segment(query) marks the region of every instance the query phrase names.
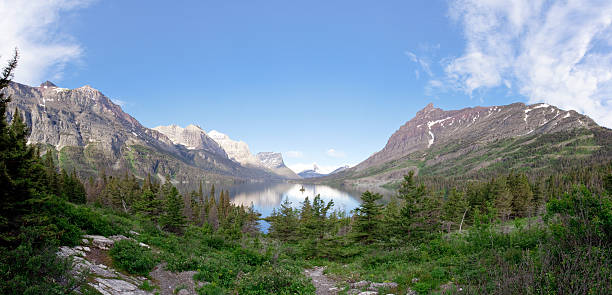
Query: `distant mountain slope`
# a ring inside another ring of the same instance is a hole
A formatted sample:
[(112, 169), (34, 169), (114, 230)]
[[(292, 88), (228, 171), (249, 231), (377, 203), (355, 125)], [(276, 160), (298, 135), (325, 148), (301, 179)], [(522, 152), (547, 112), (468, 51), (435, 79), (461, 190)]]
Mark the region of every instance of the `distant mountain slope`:
[(589, 161), (608, 160), (612, 158), (612, 130), (599, 126), (591, 119), (574, 111), (567, 111), (545, 104), (526, 105), (521, 103), (515, 103), (510, 105), (500, 106), (467, 108), (460, 110), (444, 111), (430, 104), (420, 111), (390, 137), (384, 148), (356, 166), (326, 179), (328, 181), (354, 185), (379, 185), (392, 183), (397, 181), (411, 169), (423, 176), (449, 177), (482, 176), (506, 172), (510, 169), (527, 169), (544, 173), (546, 169), (556, 169), (562, 166), (575, 165)]
[(341, 167), (340, 167), (336, 169), (329, 173), (329, 175), (331, 175), (339, 173), (344, 171), (350, 168), (350, 166), (346, 165)]
[(171, 125), (167, 126), (160, 126), (151, 128), (165, 135), (175, 144), (179, 144), (185, 146), (187, 149), (194, 150), (198, 149), (205, 150), (212, 153), (217, 154), (223, 157), (228, 158), (227, 154), (219, 144), (208, 136), (205, 131), (198, 126), (190, 125), (184, 128), (176, 125)]
[(277, 174), (289, 179), (297, 179), (301, 178), (292, 170), (285, 165), (281, 153), (267, 152), (259, 152), (256, 156), (263, 166)]
[(242, 141), (237, 141), (233, 140), (227, 135), (212, 129), (208, 134), (212, 139), (218, 143), (227, 154), (229, 158), (237, 162), (246, 167), (250, 167), (256, 169), (264, 169), (286, 179), (298, 179), (301, 178), (285, 165), (281, 154), (272, 152), (261, 152), (256, 155), (254, 155), (250, 152), (248, 144)]
[(305, 170), (297, 174), (300, 176), (307, 179), (310, 178), (318, 178), (327, 176), (339, 173), (348, 169), (350, 169), (348, 165), (343, 166), (336, 169), (329, 173), (325, 173), (315, 164), (313, 164), (313, 169), (311, 169)]
[(40, 144), (44, 149), (51, 148), (58, 151), (58, 160), (61, 167), (69, 170), (76, 169), (82, 177), (96, 176), (103, 170), (111, 174), (129, 171), (141, 178), (149, 174), (162, 178), (169, 174), (174, 182), (196, 184), (203, 179), (210, 181), (233, 181), (237, 179), (278, 179), (279, 176), (269, 171), (244, 167), (229, 158), (222, 148), (195, 125), (181, 130), (175, 128), (170, 132), (172, 139), (158, 131), (144, 127), (99, 91), (89, 86), (73, 89), (59, 88), (49, 81), (38, 87), (35, 87), (14, 83), (4, 90), (12, 99), (8, 107), (8, 120), (12, 119), (14, 110), (17, 109), (31, 128), (30, 143)]
[(237, 141), (233, 140), (227, 135), (222, 133), (215, 130), (212, 130), (207, 134), (222, 147), (229, 157), (231, 159), (245, 166), (261, 166), (261, 163), (257, 157), (251, 153), (249, 149), (248, 144), (242, 141)]
[(315, 164), (313, 164), (313, 168), (311, 169), (304, 170), (298, 173), (298, 175), (302, 178), (306, 179), (313, 178), (317, 178), (322, 177), (328, 175), (324, 173), (323, 174), (319, 167)]

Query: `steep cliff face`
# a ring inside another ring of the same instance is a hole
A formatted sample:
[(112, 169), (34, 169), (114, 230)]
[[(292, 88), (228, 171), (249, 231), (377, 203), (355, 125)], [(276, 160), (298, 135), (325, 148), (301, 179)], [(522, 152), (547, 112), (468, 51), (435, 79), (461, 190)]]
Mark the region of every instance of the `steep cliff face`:
[(229, 157), (231, 159), (239, 163), (244, 166), (253, 166), (258, 167), (262, 165), (258, 158), (252, 154), (249, 149), (248, 144), (242, 141), (237, 141), (233, 140), (227, 135), (219, 132), (215, 130), (212, 130), (207, 134), (222, 147)]
[(277, 174), (289, 179), (299, 179), (300, 177), (293, 171), (285, 165), (281, 153), (267, 152), (259, 152), (256, 156), (262, 165), (266, 168), (272, 171)]
[(207, 135), (205, 131), (198, 126), (194, 125), (189, 125), (185, 128), (175, 125), (170, 125), (168, 126), (159, 126), (152, 129), (155, 130), (165, 135), (176, 145), (182, 145), (191, 150), (204, 150), (222, 157), (228, 158), (228, 156), (223, 148), (214, 140)]
[(238, 179), (245, 180), (255, 179), (260, 180), (295, 178), (295, 174), (283, 165), (268, 169), (256, 156), (251, 154), (246, 143), (234, 141), (225, 135), (215, 132), (210, 132), (216, 139), (211, 138), (199, 126), (189, 125), (185, 129), (175, 125), (161, 126), (151, 129), (145, 127), (99, 91), (89, 86), (72, 89), (61, 88), (48, 81), (37, 88), (12, 82), (5, 92), (13, 99), (9, 104), (8, 120), (12, 120), (15, 108), (31, 128), (30, 143), (42, 145), (43, 150), (52, 149), (57, 151), (60, 167), (69, 170), (76, 169), (82, 177), (95, 176), (104, 171), (108, 174), (129, 172), (141, 177), (151, 174), (161, 179), (171, 176), (174, 182), (188, 184), (192, 187), (197, 185), (200, 180), (231, 182)]
[(12, 83), (5, 91), (13, 98), (9, 106), (9, 120), (15, 108), (20, 110), (26, 122), (31, 128), (30, 142), (48, 144), (59, 150), (67, 146), (86, 146), (93, 143), (97, 144), (109, 153), (119, 153), (121, 146), (128, 144), (149, 144), (168, 152), (177, 152), (173, 144), (166, 136), (142, 126), (138, 121), (124, 112), (108, 98), (99, 91), (89, 86), (85, 86), (71, 90), (54, 86), (49, 81), (38, 87), (32, 87), (16, 83)]
[(224, 150), (202, 130), (194, 125), (180, 130), (175, 128), (169, 133), (170, 137), (156, 130), (146, 128), (99, 91), (89, 86), (72, 89), (60, 88), (49, 82), (37, 87), (31, 87), (13, 82), (5, 91), (12, 99), (8, 106), (9, 112), (7, 119), (11, 120), (16, 109), (31, 128), (30, 143), (39, 144), (45, 149), (57, 149), (60, 166), (69, 170), (76, 169), (82, 177), (96, 176), (102, 171), (109, 173), (122, 173), (128, 171), (142, 178), (148, 174), (164, 178), (169, 174), (175, 182), (197, 184), (200, 180), (229, 182), (239, 179), (262, 179), (279, 178), (274, 173), (243, 167), (234, 161), (230, 160)]

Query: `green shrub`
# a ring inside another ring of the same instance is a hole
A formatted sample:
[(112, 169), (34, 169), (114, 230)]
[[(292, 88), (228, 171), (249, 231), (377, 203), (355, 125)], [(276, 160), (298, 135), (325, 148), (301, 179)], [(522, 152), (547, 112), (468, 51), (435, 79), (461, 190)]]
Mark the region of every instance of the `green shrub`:
[(157, 261), (150, 249), (140, 246), (136, 241), (130, 240), (123, 240), (116, 242), (110, 252), (110, 256), (113, 258), (113, 262), (115, 266), (132, 274), (147, 275), (152, 268), (156, 265)]
[(147, 280), (146, 279), (139, 287), (139, 289), (146, 291), (152, 291), (156, 288), (155, 285), (151, 285), (151, 283)]
[(269, 294), (315, 294), (315, 288), (309, 280), (301, 274), (301, 268), (293, 267), (286, 265), (267, 265), (260, 268), (255, 271), (242, 276), (237, 285), (237, 290), (238, 294), (260, 295)]
[(268, 259), (263, 255), (262, 255), (255, 251), (250, 249), (240, 248), (236, 248), (233, 252), (234, 260), (240, 263), (242, 263), (246, 264), (250, 266), (257, 266), (263, 264)]
[(233, 283), (238, 273), (241, 269), (236, 266), (232, 261), (227, 259), (221, 255), (217, 255), (213, 257), (210, 257), (202, 264), (200, 269), (197, 270), (199, 271), (194, 277), (195, 280), (210, 282), (219, 286), (224, 287), (230, 287)]
[(70, 273), (72, 261), (66, 258), (61, 258), (56, 255), (57, 247), (52, 244), (52, 240), (45, 237), (46, 233), (42, 232), (49, 229), (45, 228), (24, 227), (19, 237), (21, 243), (14, 249), (8, 249), (0, 246), (0, 273), (0, 294), (20, 294), (69, 294), (75, 288), (84, 284), (84, 277)]
[(222, 288), (213, 284), (208, 284), (199, 289), (197, 291), (199, 295), (222, 295), (226, 294)]

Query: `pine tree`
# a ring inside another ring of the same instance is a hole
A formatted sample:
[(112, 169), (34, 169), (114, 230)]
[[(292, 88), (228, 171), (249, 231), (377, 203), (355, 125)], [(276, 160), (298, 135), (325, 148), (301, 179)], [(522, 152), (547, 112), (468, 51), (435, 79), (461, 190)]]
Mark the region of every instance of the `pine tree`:
[(392, 199), (383, 209), (382, 226), (382, 231), (387, 240), (393, 239), (403, 234), (402, 225), (402, 216), (400, 210), (401, 209), (396, 199)]
[[(212, 228), (215, 231), (219, 229), (219, 219), (217, 207), (214, 195), (211, 195), (213, 196), (209, 198), (209, 202), (207, 216), (207, 220), (209, 224)], [(214, 192), (214, 187), (212, 191)]]
[(414, 172), (410, 171), (408, 175), (404, 176), (404, 180), (401, 182), (398, 197), (404, 201), (404, 204), (401, 210), (404, 230), (408, 232), (410, 238), (418, 238), (422, 236), (426, 230), (425, 227), (426, 220), (424, 215), (425, 195), (426, 195), (425, 188), (422, 184), (417, 186), (414, 180)]
[(48, 187), (49, 191), (55, 195), (60, 195), (60, 180), (58, 176), (58, 172), (54, 162), (54, 158), (52, 150), (48, 149), (44, 156), (44, 160), (43, 160), (47, 176), (48, 182)]
[(520, 217), (529, 216), (533, 211), (532, 198), (533, 200), (533, 192), (531, 191), (531, 187), (525, 174), (517, 174), (511, 173), (508, 177), (508, 184), (510, 188), (511, 192), (513, 196), (512, 204), (513, 208), (513, 214)]
[(200, 215), (201, 213), (202, 202), (201, 195), (198, 193), (200, 192), (192, 191), (189, 199), (190, 203), (191, 214), (191, 221), (195, 224), (199, 224), (201, 219)]
[(182, 198), (174, 186), (170, 185), (169, 189), (164, 190), (164, 211), (162, 216), (160, 222), (163, 228), (169, 231), (177, 233), (181, 233), (185, 225), (185, 218), (183, 215), (183, 208), (184, 206)]
[(371, 244), (380, 238), (378, 236), (381, 230), (382, 206), (377, 203), (382, 197), (380, 194), (367, 191), (361, 195), (362, 203), (355, 211), (356, 213), (354, 228), (353, 226), (354, 234), (354, 238), (358, 241), (367, 244)]
[(269, 233), (271, 237), (277, 238), (283, 241), (295, 241), (297, 238), (299, 223), (297, 210), (293, 209), (290, 203), (286, 197), (285, 199), (281, 204), (278, 210), (274, 209), (271, 215), (266, 219), (270, 224)]

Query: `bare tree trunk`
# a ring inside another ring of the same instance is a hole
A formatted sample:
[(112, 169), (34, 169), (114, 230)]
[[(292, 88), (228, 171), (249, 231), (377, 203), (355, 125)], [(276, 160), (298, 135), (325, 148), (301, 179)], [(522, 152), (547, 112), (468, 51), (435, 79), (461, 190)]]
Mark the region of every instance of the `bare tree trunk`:
[(124, 199), (120, 200), (122, 201), (122, 205), (125, 213), (129, 213), (128, 212), (125, 201)]
[(463, 214), (463, 215), (460, 225), (459, 232), (463, 231), (462, 230), (462, 226), (464, 222), (465, 217), (468, 210), (468, 208), (466, 208)]

